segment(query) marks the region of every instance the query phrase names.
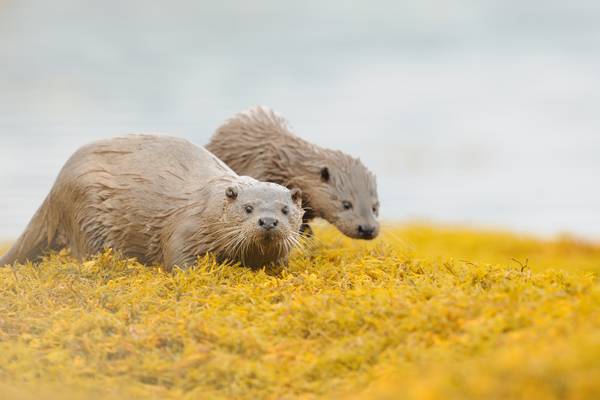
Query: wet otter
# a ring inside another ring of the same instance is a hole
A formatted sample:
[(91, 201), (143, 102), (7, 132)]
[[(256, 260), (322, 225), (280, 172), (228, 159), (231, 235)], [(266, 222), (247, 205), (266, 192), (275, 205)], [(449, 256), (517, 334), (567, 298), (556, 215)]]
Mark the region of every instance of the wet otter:
[[(252, 176), (257, 179), (277, 183), (290, 188), (299, 188), (303, 194), (303, 205), (306, 210), (303, 221), (306, 223), (315, 217), (321, 217), (333, 224), (343, 233), (352, 238), (373, 239), (378, 235), (379, 229), (378, 217), (379, 205), (375, 176), (359, 160), (339, 151), (325, 149), (310, 143), (292, 134), (285, 119), (268, 109), (259, 107), (238, 114), (218, 128), (206, 148), (213, 153), (239, 174)], [(311, 229), (304, 223), (303, 229)]]
[(163, 264), (169, 269), (175, 265), (183, 267), (193, 264), (198, 256), (211, 251), (220, 260), (240, 261), (243, 265), (254, 267), (285, 261), (290, 250), (297, 242), (302, 218), (301, 195), (282, 186), (239, 176), (207, 150), (181, 139), (148, 135), (133, 135), (94, 142), (81, 148), (67, 161), (46, 199), (16, 243), (0, 261), (0, 265), (34, 260), (47, 250), (69, 247), (74, 257), (83, 258), (111, 247), (146, 264)]

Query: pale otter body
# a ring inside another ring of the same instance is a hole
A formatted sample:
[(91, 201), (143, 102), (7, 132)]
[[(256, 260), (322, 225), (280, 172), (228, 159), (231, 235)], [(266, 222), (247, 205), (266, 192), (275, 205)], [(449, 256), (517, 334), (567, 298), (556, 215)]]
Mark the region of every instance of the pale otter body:
[(306, 141), (292, 134), (285, 120), (270, 110), (259, 107), (237, 115), (219, 127), (206, 147), (239, 174), (251, 176), (257, 179), (277, 183), (290, 188), (299, 188), (303, 194), (303, 205), (306, 210), (303, 220), (308, 221), (315, 217), (321, 217), (333, 224), (343, 233), (353, 238), (372, 239), (378, 235), (379, 225), (377, 220), (379, 205), (375, 176), (359, 160), (339, 151), (322, 148)]
[(295, 243), (302, 216), (299, 194), (277, 185), (239, 176), (207, 150), (180, 139), (147, 135), (132, 135), (93, 143), (79, 149), (65, 164), (49, 194), (18, 241), (0, 261), (0, 265), (34, 260), (47, 250), (68, 247), (74, 257), (83, 258), (111, 247), (146, 264), (163, 264), (168, 268), (193, 264), (199, 255), (211, 252), (220, 260), (238, 261), (252, 267), (283, 262)]

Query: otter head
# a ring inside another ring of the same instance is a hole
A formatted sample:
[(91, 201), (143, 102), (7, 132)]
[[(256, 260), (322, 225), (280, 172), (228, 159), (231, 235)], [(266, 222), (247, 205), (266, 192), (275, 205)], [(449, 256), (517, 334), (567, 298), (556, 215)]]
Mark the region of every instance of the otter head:
[(370, 240), (376, 238), (379, 232), (379, 223), (377, 219), (379, 212), (379, 203), (375, 176), (358, 160), (340, 152), (334, 152), (331, 158), (332, 162), (319, 167), (318, 171), (314, 171), (315, 177), (315, 184), (308, 194), (308, 201), (315, 212), (316, 216), (323, 218), (333, 224), (344, 234), (353, 238)]
[(226, 219), (226, 224), (232, 233), (230, 240), (225, 243), (223, 250), (229, 258), (241, 262), (244, 266), (257, 267), (285, 260), (292, 248), (299, 243), (299, 230), (301, 225), (303, 212), (301, 205), (301, 194), (299, 190), (290, 190), (277, 184), (257, 181), (251, 178), (242, 177), (248, 184), (227, 187), (225, 192), (226, 203), (223, 217)]

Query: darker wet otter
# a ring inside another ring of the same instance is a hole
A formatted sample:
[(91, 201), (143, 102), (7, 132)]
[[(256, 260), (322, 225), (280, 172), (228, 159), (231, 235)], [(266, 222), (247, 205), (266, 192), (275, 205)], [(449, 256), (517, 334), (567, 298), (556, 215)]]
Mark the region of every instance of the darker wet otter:
[(306, 210), (303, 221), (308, 222), (315, 217), (321, 217), (333, 224), (342, 232), (348, 236), (361, 239), (373, 239), (378, 235), (379, 229), (378, 217), (379, 205), (375, 175), (368, 170), (359, 159), (354, 158), (340, 151), (325, 149), (310, 143), (292, 134), (285, 120), (270, 110), (259, 107), (237, 115), (220, 126), (206, 147), (239, 174), (252, 176), (257, 179), (277, 183), (290, 188), (299, 188), (303, 194), (303, 206)]
[(302, 214), (300, 193), (276, 184), (258, 181), (253, 178), (239, 176), (207, 150), (180, 139), (147, 135), (134, 135), (95, 142), (81, 148), (66, 163), (47, 197), (20, 238), (0, 261), (0, 265), (36, 259), (46, 251), (68, 247), (74, 257), (83, 258), (111, 247), (128, 257), (136, 257), (141, 263), (184, 267), (193, 264), (198, 256), (207, 253), (214, 253), (219, 261), (230, 260), (252, 267), (285, 262), (290, 251), (297, 243)]

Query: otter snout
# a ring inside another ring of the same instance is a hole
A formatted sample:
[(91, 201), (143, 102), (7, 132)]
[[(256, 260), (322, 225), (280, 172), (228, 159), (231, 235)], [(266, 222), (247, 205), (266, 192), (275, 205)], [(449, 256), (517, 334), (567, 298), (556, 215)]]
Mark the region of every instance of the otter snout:
[(276, 228), (279, 222), (278, 219), (271, 217), (261, 217), (263, 218), (259, 218), (258, 223), (259, 226), (263, 229), (268, 231), (273, 229)]
[(367, 239), (367, 240), (375, 238), (377, 235), (377, 227), (372, 225), (364, 224), (362, 224), (357, 227), (358, 236), (363, 239)]

